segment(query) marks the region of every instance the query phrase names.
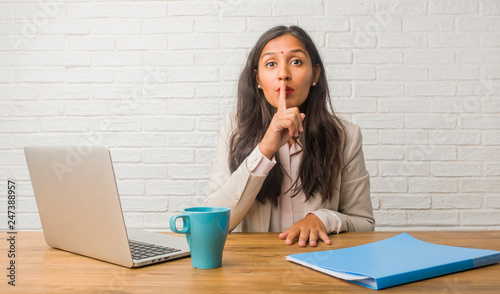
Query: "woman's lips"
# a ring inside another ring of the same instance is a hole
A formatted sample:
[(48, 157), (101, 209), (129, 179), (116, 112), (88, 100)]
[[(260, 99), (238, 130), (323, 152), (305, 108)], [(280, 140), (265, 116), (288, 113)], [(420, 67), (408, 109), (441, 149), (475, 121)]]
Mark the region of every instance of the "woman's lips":
[[(294, 89), (288, 86), (286, 86), (286, 93), (287, 95), (293, 92), (294, 90)], [(280, 94), (280, 88), (277, 89), (278, 95)]]

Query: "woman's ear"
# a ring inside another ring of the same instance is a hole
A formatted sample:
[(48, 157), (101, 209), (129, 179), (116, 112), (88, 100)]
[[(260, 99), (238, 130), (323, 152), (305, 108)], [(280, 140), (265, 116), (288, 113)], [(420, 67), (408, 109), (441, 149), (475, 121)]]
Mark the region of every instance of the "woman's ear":
[(260, 82), (257, 70), (255, 68), (254, 70), (254, 74), (256, 81), (259, 86)]
[(314, 66), (313, 81), (313, 82), (317, 83), (320, 77), (321, 71), (321, 66), (320, 68), (319, 64), (316, 64), (315, 68)]

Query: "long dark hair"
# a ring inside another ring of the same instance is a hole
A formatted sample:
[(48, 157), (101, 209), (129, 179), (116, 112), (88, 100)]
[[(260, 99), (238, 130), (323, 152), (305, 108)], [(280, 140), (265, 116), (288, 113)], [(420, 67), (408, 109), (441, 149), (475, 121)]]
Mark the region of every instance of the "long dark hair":
[[(294, 196), (303, 190), (307, 201), (316, 193), (320, 193), (323, 203), (331, 199), (334, 189), (340, 189), (335, 185), (344, 163), (342, 156), (345, 137), (344, 127), (340, 119), (336, 117), (331, 104), (325, 70), (318, 51), (309, 35), (303, 30), (296, 26), (287, 27), (283, 26), (277, 26), (264, 33), (259, 39), (249, 55), (245, 66), (239, 78), (236, 120), (237, 125), (231, 136), (230, 147), (229, 165), (231, 172), (235, 171), (262, 139), (277, 109), (268, 103), (262, 91), (258, 89), (256, 79), (259, 59), (263, 49), (268, 42), (278, 37), (289, 34), (298, 39), (306, 49), (311, 58), (313, 66), (319, 66), (321, 70), (319, 79), (316, 85), (310, 89), (307, 99), (300, 107), (301, 112), (307, 114), (303, 123), (304, 132), (300, 136), (300, 141), (303, 153), (299, 168), (299, 177), (292, 187)], [(257, 197), (260, 202), (265, 203), (268, 199), (273, 205), (277, 205), (278, 198), (281, 194), (281, 185), (284, 174), (279, 161), (279, 156), (275, 156), (277, 163), (269, 173)]]

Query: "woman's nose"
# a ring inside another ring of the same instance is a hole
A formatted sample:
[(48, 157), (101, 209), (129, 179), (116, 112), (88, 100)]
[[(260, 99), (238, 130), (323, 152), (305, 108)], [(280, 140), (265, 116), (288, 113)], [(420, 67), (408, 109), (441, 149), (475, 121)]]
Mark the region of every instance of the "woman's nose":
[(286, 65), (281, 65), (279, 71), (279, 75), (278, 79), (281, 81), (282, 80), (290, 80), (291, 78), (290, 72), (288, 66)]

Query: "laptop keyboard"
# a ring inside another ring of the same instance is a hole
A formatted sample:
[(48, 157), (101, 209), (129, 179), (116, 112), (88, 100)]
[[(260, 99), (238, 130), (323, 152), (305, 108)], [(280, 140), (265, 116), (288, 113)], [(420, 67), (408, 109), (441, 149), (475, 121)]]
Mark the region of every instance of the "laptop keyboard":
[(133, 259), (134, 260), (138, 260), (157, 256), (175, 252), (182, 251), (179, 249), (152, 244), (135, 241), (129, 240), (130, 247)]

